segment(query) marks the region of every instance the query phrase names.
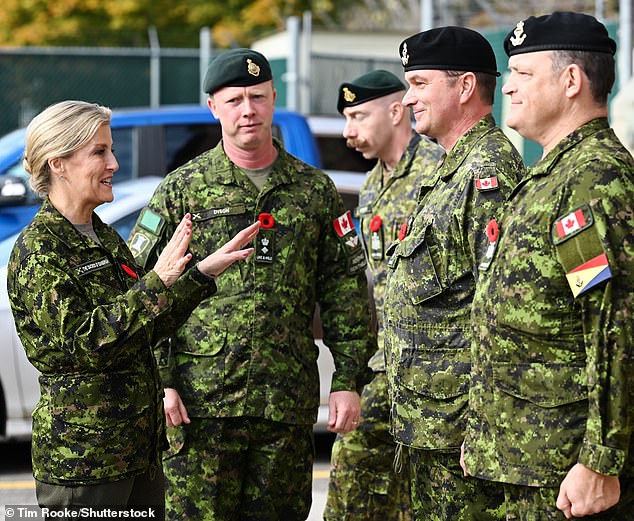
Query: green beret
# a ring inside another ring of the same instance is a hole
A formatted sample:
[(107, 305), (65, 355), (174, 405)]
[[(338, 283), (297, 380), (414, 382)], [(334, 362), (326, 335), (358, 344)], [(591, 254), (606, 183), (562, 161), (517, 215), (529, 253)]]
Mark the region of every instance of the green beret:
[(496, 60), (493, 49), (487, 40), (479, 33), (473, 30), (462, 27), (447, 26), (433, 29), (416, 34), (404, 40), (399, 47), (399, 52), (405, 72), (416, 70), (450, 70), (476, 72), (482, 72), (498, 76)]
[(573, 12), (555, 12), (551, 14), (537, 17), (532, 16), (518, 23), (514, 30), (505, 37), (504, 48), (508, 56), (524, 53), (553, 50), (589, 51), (614, 55), (616, 51), (616, 42), (608, 36), (608, 32), (604, 25), (591, 15)]
[(398, 91), (407, 90), (405, 84), (395, 75), (388, 71), (378, 69), (360, 76), (349, 83), (343, 83), (339, 88), (339, 93), (337, 107), (338, 113), (343, 113), (344, 108), (356, 106), (371, 100), (385, 96)]
[(203, 91), (212, 94), (223, 87), (232, 86), (247, 86), (254, 85), (268, 81), (272, 79), (272, 74), (269, 62), (261, 53), (250, 49), (240, 48), (224, 52), (213, 59), (209, 65), (203, 83)]

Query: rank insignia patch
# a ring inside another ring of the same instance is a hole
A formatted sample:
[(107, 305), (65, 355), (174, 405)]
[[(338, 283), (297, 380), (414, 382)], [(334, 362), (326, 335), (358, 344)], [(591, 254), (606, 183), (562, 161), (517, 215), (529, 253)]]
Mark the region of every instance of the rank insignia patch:
[(566, 274), (567, 279), (573, 294), (575, 298), (590, 289), (604, 281), (610, 279), (612, 276), (607, 257), (604, 253), (573, 269)]

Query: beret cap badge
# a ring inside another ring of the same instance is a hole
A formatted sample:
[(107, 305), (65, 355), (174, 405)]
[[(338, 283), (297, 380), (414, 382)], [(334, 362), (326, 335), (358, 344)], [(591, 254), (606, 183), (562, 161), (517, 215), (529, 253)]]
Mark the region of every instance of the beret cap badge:
[(356, 94), (348, 89), (349, 88), (345, 87), (341, 90), (343, 90), (343, 96), (345, 100), (346, 101), (350, 103), (354, 101), (356, 98)]
[(407, 65), (409, 62), (409, 58), (407, 46), (407, 43), (404, 43), (403, 46), (402, 50), (401, 59), (403, 66)]
[(513, 32), (514, 36), (509, 39), (512, 45), (517, 47), (523, 43), (527, 36), (523, 31), (524, 29), (524, 21), (518, 22), (514, 31)]
[(259, 76), (260, 72), (260, 67), (249, 58), (248, 60), (247, 58), (247, 65), (248, 63), (247, 69), (248, 73), (255, 77)]

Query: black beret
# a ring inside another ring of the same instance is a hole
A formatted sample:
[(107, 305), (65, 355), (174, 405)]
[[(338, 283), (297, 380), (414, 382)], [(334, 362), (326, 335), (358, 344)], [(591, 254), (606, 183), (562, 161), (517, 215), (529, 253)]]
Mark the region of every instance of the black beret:
[(407, 90), (405, 84), (395, 75), (388, 71), (379, 69), (372, 71), (360, 76), (348, 83), (343, 83), (339, 88), (339, 94), (337, 106), (338, 113), (343, 113), (344, 108), (358, 105), (374, 99), (382, 97), (395, 92)]
[(478, 32), (462, 27), (448, 26), (428, 30), (411, 36), (403, 41), (399, 47), (399, 52), (405, 72), (424, 69), (430, 70), (449, 70), (490, 73), (499, 77), (494, 51), (488, 41)]
[(209, 65), (203, 83), (203, 91), (211, 95), (221, 88), (229, 86), (247, 86), (254, 85), (268, 81), (272, 79), (272, 74), (269, 62), (261, 53), (250, 49), (238, 48), (224, 52), (213, 59)]
[(609, 37), (606, 27), (592, 16), (586, 14), (573, 12), (555, 12), (551, 14), (537, 17), (532, 16), (518, 23), (514, 30), (505, 37), (504, 48), (508, 56), (524, 53), (553, 50), (572, 50), (616, 54), (616, 42)]

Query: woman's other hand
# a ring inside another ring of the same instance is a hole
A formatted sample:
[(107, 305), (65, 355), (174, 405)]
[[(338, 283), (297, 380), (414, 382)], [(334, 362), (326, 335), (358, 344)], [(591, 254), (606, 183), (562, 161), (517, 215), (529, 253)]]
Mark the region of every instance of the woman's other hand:
[(260, 226), (260, 222), (255, 223), (244, 229), (237, 234), (229, 241), (216, 251), (198, 263), (198, 269), (205, 274), (209, 276), (218, 276), (227, 268), (236, 261), (245, 259), (254, 251), (253, 247), (241, 249), (246, 245), (258, 234)]

